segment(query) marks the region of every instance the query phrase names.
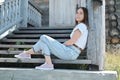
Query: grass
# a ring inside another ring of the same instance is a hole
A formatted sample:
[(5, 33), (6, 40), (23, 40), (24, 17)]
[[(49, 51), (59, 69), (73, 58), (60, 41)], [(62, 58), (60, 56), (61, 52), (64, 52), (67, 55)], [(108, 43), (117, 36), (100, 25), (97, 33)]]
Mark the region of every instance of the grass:
[(105, 66), (105, 70), (117, 71), (118, 73), (118, 80), (120, 80), (120, 54), (114, 54), (106, 53), (106, 57), (105, 60), (106, 58)]

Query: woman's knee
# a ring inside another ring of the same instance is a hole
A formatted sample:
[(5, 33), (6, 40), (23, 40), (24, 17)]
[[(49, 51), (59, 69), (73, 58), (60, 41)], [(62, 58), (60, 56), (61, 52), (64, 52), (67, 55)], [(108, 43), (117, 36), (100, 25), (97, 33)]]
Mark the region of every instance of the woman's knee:
[(40, 38), (40, 40), (42, 40), (48, 36), (46, 35), (41, 35)]

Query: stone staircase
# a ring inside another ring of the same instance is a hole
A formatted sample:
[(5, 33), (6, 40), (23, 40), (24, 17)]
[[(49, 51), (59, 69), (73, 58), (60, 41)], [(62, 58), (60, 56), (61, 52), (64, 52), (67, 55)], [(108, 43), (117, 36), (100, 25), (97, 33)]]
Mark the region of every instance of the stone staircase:
[[(22, 66), (29, 67), (33, 67), (38, 64), (40, 64), (44, 62), (44, 56), (42, 55), (39, 54), (41, 53), (37, 53), (33, 55), (32, 54), (32, 59), (20, 59), (14, 58), (15, 53), (16, 54), (20, 54), (19, 53), (24, 50), (28, 50), (30, 48), (38, 41), (40, 36), (43, 34), (49, 35), (50, 36), (56, 39), (62, 43), (67, 40), (69, 39), (69, 35), (72, 29), (72, 27), (66, 28), (58, 27), (60, 28), (53, 28), (45, 27), (37, 28), (33, 27), (30, 27), (26, 28), (20, 28), (16, 30), (12, 33), (7, 36), (1, 40), (0, 41), (0, 64), (1, 62), (0, 66), (3, 67), (24, 67)], [(82, 53), (77, 60), (73, 61), (61, 60), (56, 57), (52, 55), (51, 58), (52, 56), (53, 63), (55, 63), (57, 67), (60, 64), (70, 65), (75, 64), (91, 64), (91, 60), (88, 60), (86, 57), (86, 50), (82, 52)], [(65, 67), (68, 68), (70, 67)]]

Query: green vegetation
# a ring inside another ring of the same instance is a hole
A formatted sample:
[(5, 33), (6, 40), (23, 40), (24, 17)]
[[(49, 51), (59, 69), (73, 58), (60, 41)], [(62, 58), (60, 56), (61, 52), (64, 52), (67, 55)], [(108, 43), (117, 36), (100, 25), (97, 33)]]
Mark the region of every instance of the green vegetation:
[(16, 42), (16, 45), (24, 45), (26, 43), (22, 42), (18, 42), (20, 41)]
[(106, 53), (106, 59), (105, 66), (105, 70), (110, 70), (119, 72), (118, 73), (118, 80), (120, 80), (120, 54), (114, 54)]

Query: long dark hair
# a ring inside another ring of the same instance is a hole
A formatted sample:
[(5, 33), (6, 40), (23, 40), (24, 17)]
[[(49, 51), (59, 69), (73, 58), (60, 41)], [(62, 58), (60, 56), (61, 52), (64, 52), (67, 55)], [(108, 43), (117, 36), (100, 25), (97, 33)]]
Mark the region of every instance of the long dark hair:
[[(83, 21), (80, 21), (86, 24), (88, 28), (88, 12), (87, 8), (83, 7), (80, 7), (78, 8), (77, 7), (77, 11), (79, 9), (82, 9), (84, 14), (84, 18)], [(76, 22), (76, 26), (78, 24), (77, 20)]]

